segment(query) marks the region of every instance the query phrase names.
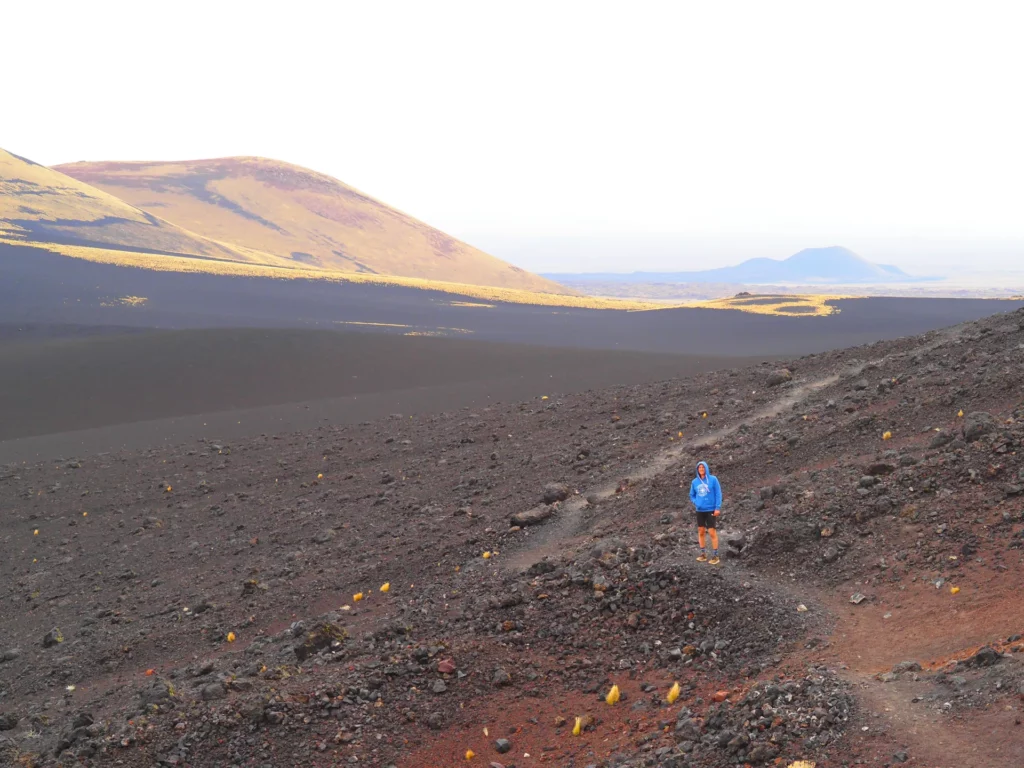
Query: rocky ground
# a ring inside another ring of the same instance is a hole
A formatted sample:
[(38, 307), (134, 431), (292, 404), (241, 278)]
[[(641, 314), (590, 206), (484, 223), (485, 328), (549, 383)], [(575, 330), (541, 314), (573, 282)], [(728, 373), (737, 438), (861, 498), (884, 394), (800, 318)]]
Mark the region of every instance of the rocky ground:
[[(1023, 765), (1024, 558), (1024, 311), (917, 337), (687, 379), (416, 418), (405, 416), (311, 432), (0, 468), (0, 764), (126, 766), (589, 766), (884, 765), (1008, 767)], [(721, 566), (698, 564), (687, 490), (697, 459), (706, 459), (724, 487)]]

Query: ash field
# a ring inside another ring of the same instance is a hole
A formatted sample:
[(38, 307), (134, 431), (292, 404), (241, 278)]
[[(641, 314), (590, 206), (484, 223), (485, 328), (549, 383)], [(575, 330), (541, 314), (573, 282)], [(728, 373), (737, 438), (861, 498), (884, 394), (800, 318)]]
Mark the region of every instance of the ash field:
[(164, 272), (102, 264), (61, 256), (40, 248), (0, 246), (0, 464), (176, 444), (201, 438), (234, 439), (378, 419), (393, 413), (425, 415), (549, 395), (652, 382), (917, 334), (1024, 306), (1022, 301), (879, 298), (832, 300), (837, 312), (825, 317), (770, 316), (732, 310), (681, 308), (634, 312), (489, 302), (456, 294), (398, 286)]
[[(156, 289), (144, 305), (89, 303), (103, 296), (144, 296), (131, 269), (98, 289), (94, 271), (32, 295), (16, 305), (5, 299), (0, 395), (4, 414), (0, 489), (0, 759), (14, 765), (233, 766), (580, 766), (888, 765), (1009, 767), (1024, 764), (1021, 576), (1024, 572), (1024, 313), (1008, 302), (849, 301), (827, 318), (768, 318), (727, 311), (691, 310), (623, 314), (513, 306), (463, 307), (385, 287), (372, 294), (409, 312), (374, 334), (316, 330), (317, 322), (377, 322), (354, 290), (304, 301), (306, 329), (281, 320), (293, 283), (250, 280), (253, 299), (220, 322), (209, 289), (181, 275), (175, 301), (193, 295), (196, 309), (163, 307)], [(697, 563), (693, 515), (685, 492), (698, 459), (707, 460), (724, 487), (720, 566)], [(458, 338), (407, 337), (396, 325), (470, 330)]]

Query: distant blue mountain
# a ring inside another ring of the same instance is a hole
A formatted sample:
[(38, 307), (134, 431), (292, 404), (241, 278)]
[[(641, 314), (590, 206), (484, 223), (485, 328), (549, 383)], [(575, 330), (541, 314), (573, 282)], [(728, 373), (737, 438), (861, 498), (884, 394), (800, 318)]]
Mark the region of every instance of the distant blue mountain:
[(546, 274), (542, 276), (557, 281), (568, 281), (660, 283), (804, 284), (875, 284), (905, 282), (916, 282), (932, 279), (912, 276), (895, 266), (871, 263), (843, 246), (805, 249), (784, 260), (754, 258), (735, 266), (691, 272), (646, 272), (620, 273)]

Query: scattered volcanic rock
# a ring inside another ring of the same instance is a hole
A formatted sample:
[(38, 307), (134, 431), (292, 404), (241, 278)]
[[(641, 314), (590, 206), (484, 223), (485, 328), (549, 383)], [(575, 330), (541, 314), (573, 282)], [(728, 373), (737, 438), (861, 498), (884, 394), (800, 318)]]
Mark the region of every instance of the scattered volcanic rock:
[[(0, 539), (14, 556), (0, 559), (1, 705), (10, 728), (0, 736), (0, 764), (17, 748), (42, 766), (417, 765), (463, 762), (467, 749), (497, 757), (508, 741), (508, 761), (638, 768), (883, 764), (903, 750), (923, 760), (897, 723), (876, 729), (870, 686), (915, 712), (946, 712), (973, 727), (979, 714), (1019, 708), (1021, 639), (994, 633), (980, 651), (951, 659), (929, 657), (927, 639), (977, 595), (1016, 606), (1024, 514), (1008, 487), (1024, 485), (1023, 312), (928, 335), (800, 359), (801, 390), (764, 387), (775, 363), (638, 386), (552, 397), (548, 405), (509, 404), (237, 440), (228, 455), (205, 440), (86, 458), (70, 469), (67, 459), (0, 467)], [(708, 458), (724, 487), (723, 564), (698, 563), (688, 490), (697, 458)], [(927, 618), (909, 627), (900, 653), (920, 660), (894, 664), (884, 630), (919, 614)], [(857, 676), (842, 665), (881, 648), (880, 677)], [(867, 628), (852, 648), (834, 628), (846, 620)], [(812, 597), (856, 593), (855, 605), (831, 606)], [(604, 704), (613, 683), (621, 689), (617, 705)], [(671, 707), (665, 698), (673, 681), (681, 686)]]
[(554, 515), (554, 509), (553, 505), (548, 505), (544, 506), (540, 506), (524, 511), (515, 513), (510, 518), (511, 525), (524, 526), (528, 526), (537, 525), (544, 522)]
[(998, 427), (998, 423), (994, 416), (987, 412), (980, 411), (969, 413), (964, 420), (963, 431), (964, 439), (969, 443), (976, 441), (985, 435), (996, 431)]
[(546, 504), (553, 504), (557, 502), (563, 501), (569, 497), (570, 493), (570, 489), (568, 485), (561, 483), (550, 483), (544, 487), (543, 496), (542, 500)]

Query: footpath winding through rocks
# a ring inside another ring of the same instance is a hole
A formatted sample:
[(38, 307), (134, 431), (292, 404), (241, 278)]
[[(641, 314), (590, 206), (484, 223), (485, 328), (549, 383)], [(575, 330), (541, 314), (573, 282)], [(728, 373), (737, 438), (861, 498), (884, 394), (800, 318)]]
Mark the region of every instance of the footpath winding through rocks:
[[(988, 595), (952, 612), (961, 615), (955, 623), (944, 619), (950, 615), (942, 594), (928, 588), (914, 598), (912, 631), (895, 642), (891, 637), (888, 612), (851, 609), (848, 601), (818, 593), (818, 602), (832, 625), (833, 648), (816, 659), (836, 665), (842, 678), (855, 689), (864, 706), (879, 722), (862, 726), (864, 733), (879, 728), (907, 746), (893, 753), (895, 762), (909, 762), (913, 753), (918, 764), (938, 766), (986, 765), (998, 768), (1024, 765), (1024, 738), (1005, 740), (992, 736), (1022, 725), (1018, 707), (1006, 706), (966, 721), (948, 717), (949, 703), (939, 710), (917, 705), (935, 692), (914, 671), (970, 665), (979, 649), (1000, 644), (1002, 638), (1019, 636), (1024, 627), (1024, 604), (1016, 600), (1017, 581), (1012, 579), (1009, 590), (992, 583)], [(722, 428), (658, 452), (651, 460), (616, 483), (607, 483), (596, 490), (580, 491), (559, 506), (552, 523), (505, 557), (504, 567), (511, 570), (526, 570), (568, 547), (585, 542), (585, 535), (601, 522), (596, 515), (586, 516), (587, 510), (640, 483), (677, 471), (681, 462), (699, 459), (701, 449), (719, 442), (761, 419), (772, 419), (797, 406), (811, 394), (840, 382), (840, 373), (803, 384), (733, 426)], [(961, 329), (949, 329), (901, 356), (920, 356), (961, 340)], [(741, 567), (722, 575), (737, 590), (758, 580), (758, 574)], [(886, 364), (888, 357), (855, 366), (842, 374), (843, 379), (857, 378), (866, 367), (878, 368)], [(900, 672), (891, 669), (913, 674), (911, 681), (899, 681)], [(1011, 649), (1024, 650), (1024, 642)]]
[[(1016, 312), (926, 336), (678, 380), (414, 418), (398, 415), (377, 422), (234, 442), (220, 441), (0, 468), (0, 764), (47, 766), (452, 766), (708, 768), (743, 765), (995, 767), (1021, 766), (1024, 624), (1018, 585), (1024, 573), (1024, 313)], [(721, 567), (696, 564), (692, 513), (684, 490), (697, 457), (708, 460), (725, 487)], [(605, 703), (614, 684), (620, 700)]]
[[(584, 514), (587, 508), (609, 499), (631, 486), (650, 481), (668, 472), (678, 471), (681, 461), (699, 455), (700, 449), (714, 444), (734, 434), (743, 426), (748, 426), (759, 420), (772, 418), (797, 405), (811, 393), (834, 384), (840, 379), (837, 373), (815, 381), (800, 385), (768, 405), (735, 424), (710, 431), (686, 442), (681, 437), (676, 445), (658, 452), (641, 466), (630, 470), (619, 482), (607, 482), (595, 489), (577, 493), (559, 505), (556, 518), (541, 529), (541, 533), (526, 541), (502, 561), (504, 569), (525, 570), (544, 558), (562, 550), (566, 541), (583, 533)], [(849, 375), (859, 375), (860, 368), (852, 370)]]

